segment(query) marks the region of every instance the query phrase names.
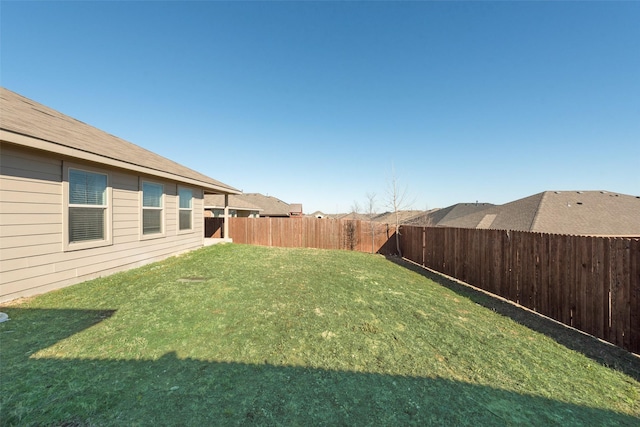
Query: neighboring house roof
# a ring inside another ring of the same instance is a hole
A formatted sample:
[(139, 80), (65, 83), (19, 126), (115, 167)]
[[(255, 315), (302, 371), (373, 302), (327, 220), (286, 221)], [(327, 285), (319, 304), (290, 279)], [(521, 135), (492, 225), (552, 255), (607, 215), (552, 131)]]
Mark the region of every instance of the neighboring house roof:
[(147, 174), (201, 187), (207, 192), (237, 194), (241, 191), (186, 167), (143, 148), (84, 123), (4, 88), (0, 88), (0, 140), (27, 147), (52, 152), (71, 157), (136, 171)]
[(438, 226), (469, 228), (488, 228), (562, 234), (607, 236), (640, 236), (640, 197), (604, 191), (546, 191), (502, 205), (496, 206), (450, 220), (439, 222)]
[(467, 215), (485, 210), (496, 205), (488, 203), (479, 203), (460, 203), (444, 208), (433, 211), (428, 214), (430, 223), (436, 226), (444, 222), (451, 221)]
[[(529, 231), (542, 196), (542, 192), (519, 200), (502, 205), (488, 205), (488, 207), (469, 212), (465, 215), (458, 215), (444, 218), (437, 223), (437, 226), (467, 228), (480, 228), (503, 229)], [(492, 217), (493, 221), (487, 221)]]
[(640, 236), (640, 197), (605, 191), (579, 191), (559, 192), (547, 191), (545, 193), (530, 231), (541, 231), (550, 229), (559, 230), (555, 232), (566, 234), (579, 234), (627, 236)]
[[(353, 212), (351, 213), (328, 214), (324, 215), (324, 216), (332, 219), (336, 219), (355, 220), (368, 221), (370, 220), (370, 216), (368, 214)], [(375, 217), (379, 214), (374, 214)]]
[[(396, 220), (394, 212), (375, 213), (371, 215), (366, 213), (358, 213), (354, 212), (350, 213), (330, 214), (325, 214), (319, 211), (318, 211), (311, 215), (317, 217), (319, 214), (326, 218), (339, 219), (352, 220), (371, 221), (383, 223), (394, 224)], [(414, 210), (398, 211), (399, 222), (402, 224), (407, 224), (415, 218), (424, 215), (424, 211)]]
[(262, 209), (261, 216), (270, 216), (289, 217), (290, 211), (290, 205), (277, 198), (272, 196), (268, 196), (258, 193), (245, 193), (239, 196), (243, 200), (261, 208)]
[[(414, 219), (424, 214), (424, 210), (402, 210), (398, 212), (398, 220), (399, 224), (408, 224)], [(396, 214), (393, 212), (386, 212), (381, 214), (376, 215), (373, 219), (373, 221), (378, 222), (390, 224), (396, 224)]]
[(297, 214), (301, 215), (303, 211), (302, 206), (302, 204), (298, 203), (294, 203), (289, 205), (290, 207), (290, 213), (293, 214)]
[(454, 219), (485, 209), (494, 205), (486, 203), (479, 203), (460, 203), (444, 208), (437, 208), (427, 211), (423, 211), (418, 215), (408, 218), (402, 224), (409, 225), (433, 227), (437, 226), (442, 222)]
[(321, 211), (315, 211), (315, 212), (309, 215), (306, 215), (310, 217), (321, 218), (323, 218), (329, 216)]
[[(249, 202), (242, 197), (242, 195), (229, 195), (228, 198), (229, 208), (231, 209), (249, 211), (262, 211), (263, 209)], [(219, 195), (207, 194), (204, 198), (204, 205), (205, 209), (223, 209), (225, 205), (224, 195)]]

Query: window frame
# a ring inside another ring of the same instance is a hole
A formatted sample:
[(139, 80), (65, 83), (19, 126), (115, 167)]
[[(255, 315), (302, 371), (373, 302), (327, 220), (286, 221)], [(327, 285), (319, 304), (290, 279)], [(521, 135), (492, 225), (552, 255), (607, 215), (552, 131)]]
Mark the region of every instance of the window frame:
[[(140, 178), (139, 189), (140, 220), (139, 222), (140, 226), (139, 231), (140, 240), (146, 240), (166, 237), (166, 196), (165, 185), (159, 182), (146, 179)], [(144, 231), (144, 210), (157, 210), (161, 211), (160, 220), (161, 231), (157, 233), (145, 234)], [(144, 184), (148, 184), (160, 187), (162, 192), (160, 199), (160, 207), (144, 207)]]
[[(177, 189), (177, 227), (176, 227), (178, 234), (184, 234), (191, 233), (195, 232), (194, 221), (194, 192), (193, 188), (188, 187), (178, 186)], [(190, 208), (182, 208), (180, 203), (181, 195), (181, 190), (186, 190), (191, 193), (190, 204)], [(180, 225), (180, 219), (181, 213), (186, 211), (190, 211), (190, 228), (186, 229), (182, 229)]]
[[(63, 203), (63, 252), (111, 246), (113, 244), (112, 233), (113, 222), (112, 217), (113, 213), (112, 194), (111, 175), (108, 171), (87, 165), (77, 164), (69, 162), (63, 162), (63, 176), (62, 185), (63, 189), (62, 193)], [(102, 205), (94, 205), (74, 204), (70, 203), (70, 181), (69, 183), (70, 170), (80, 171), (93, 174), (104, 175), (106, 179), (105, 200), (106, 204)], [(74, 242), (70, 242), (70, 209), (79, 207), (90, 207), (104, 210), (104, 238), (100, 239)]]

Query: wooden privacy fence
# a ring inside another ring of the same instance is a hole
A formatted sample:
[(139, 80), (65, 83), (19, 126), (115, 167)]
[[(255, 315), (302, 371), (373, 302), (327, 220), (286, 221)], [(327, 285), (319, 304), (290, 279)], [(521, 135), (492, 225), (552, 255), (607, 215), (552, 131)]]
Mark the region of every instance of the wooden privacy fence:
[(640, 353), (640, 239), (558, 235), (512, 231), (401, 226), (400, 231), (402, 253), (405, 258), (507, 299), (635, 353)]
[[(231, 217), (229, 221), (229, 235), (235, 243), (240, 243), (267, 246), (290, 247), (302, 247), (324, 249), (343, 249), (364, 252), (374, 252), (386, 254), (395, 252), (394, 226), (357, 220), (318, 218), (245, 218)], [(222, 218), (205, 218), (205, 237), (222, 237)]]
[(209, 218), (205, 217), (204, 219), (205, 237), (208, 238), (220, 238), (224, 237), (223, 234), (223, 230), (224, 218), (214, 217)]

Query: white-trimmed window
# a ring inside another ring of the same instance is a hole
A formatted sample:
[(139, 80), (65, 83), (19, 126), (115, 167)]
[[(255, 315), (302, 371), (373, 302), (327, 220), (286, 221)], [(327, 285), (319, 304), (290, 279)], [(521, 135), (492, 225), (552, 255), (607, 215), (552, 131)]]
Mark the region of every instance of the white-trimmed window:
[(141, 185), (142, 209), (142, 237), (158, 237), (164, 235), (164, 186), (157, 183), (142, 181)]
[(182, 188), (178, 187), (179, 203), (179, 231), (185, 231), (193, 229), (193, 190), (186, 188)]
[(65, 250), (83, 249), (111, 244), (110, 231), (110, 191), (108, 174), (94, 170), (90, 170), (73, 167), (66, 167), (65, 172), (65, 228)]

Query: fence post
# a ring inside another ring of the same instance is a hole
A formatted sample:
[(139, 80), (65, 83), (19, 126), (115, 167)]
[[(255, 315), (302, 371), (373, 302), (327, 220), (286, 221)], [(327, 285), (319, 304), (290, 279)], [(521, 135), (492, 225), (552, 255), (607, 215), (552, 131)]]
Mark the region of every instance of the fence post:
[(224, 198), (224, 211), (223, 232), (223, 238), (229, 238), (229, 223), (228, 225), (229, 219), (229, 195), (225, 193)]

